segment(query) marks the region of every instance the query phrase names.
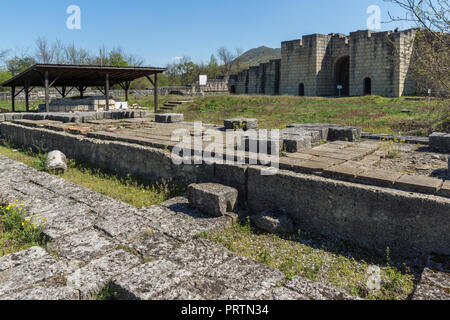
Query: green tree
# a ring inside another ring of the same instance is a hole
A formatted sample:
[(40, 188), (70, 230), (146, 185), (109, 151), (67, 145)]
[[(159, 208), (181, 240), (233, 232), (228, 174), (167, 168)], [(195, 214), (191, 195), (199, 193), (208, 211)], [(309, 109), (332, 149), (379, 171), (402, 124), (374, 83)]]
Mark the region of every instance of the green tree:
[[(1, 84), (6, 81), (12, 78), (12, 74), (6, 71), (4, 71), (0, 70), (0, 84)], [(9, 89), (9, 88), (0, 87), (0, 91), (5, 91)]]
[(10, 74), (14, 76), (24, 71), (35, 64), (36, 62), (32, 57), (26, 56), (22, 57), (14, 56), (13, 58), (8, 60), (6, 64), (7, 64), (7, 70)]

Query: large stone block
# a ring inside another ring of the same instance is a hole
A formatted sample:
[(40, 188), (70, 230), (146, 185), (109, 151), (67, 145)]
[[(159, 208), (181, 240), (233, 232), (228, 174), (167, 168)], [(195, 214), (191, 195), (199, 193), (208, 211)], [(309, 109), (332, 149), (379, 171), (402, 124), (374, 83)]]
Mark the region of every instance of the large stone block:
[(439, 132), (434, 132), (436, 133), (432, 133), (429, 137), (429, 145), (432, 150), (440, 152), (450, 152), (450, 134), (443, 133)]
[(228, 119), (224, 120), (224, 125), (225, 129), (230, 130), (236, 130), (240, 129), (247, 130), (254, 129), (255, 131), (258, 127), (258, 121), (257, 119), (247, 118), (237, 118), (235, 119)]
[[(287, 129), (295, 128), (307, 131), (312, 132), (312, 143), (316, 143), (321, 141), (320, 140), (326, 141), (328, 139), (328, 135), (329, 127), (332, 126), (328, 124), (308, 123), (310, 124), (307, 123), (303, 124), (291, 124), (287, 126)], [(313, 133), (313, 132), (317, 132), (318, 133)], [(319, 141), (316, 141), (317, 138)], [(318, 138), (317, 137), (318, 134)]]
[(214, 216), (221, 216), (225, 215), (227, 211), (234, 211), (238, 196), (238, 192), (236, 189), (219, 184), (211, 183), (204, 183), (202, 184), (192, 184), (188, 187), (187, 194), (190, 204), (198, 209), (207, 215)]
[(361, 128), (357, 127), (334, 126), (329, 128), (328, 136), (328, 140), (333, 141), (337, 140), (348, 141), (352, 142), (358, 140), (361, 136), (362, 131)]
[(165, 114), (155, 114), (155, 122), (162, 123), (175, 123), (184, 121), (184, 115), (182, 114), (171, 113), (167, 113)]

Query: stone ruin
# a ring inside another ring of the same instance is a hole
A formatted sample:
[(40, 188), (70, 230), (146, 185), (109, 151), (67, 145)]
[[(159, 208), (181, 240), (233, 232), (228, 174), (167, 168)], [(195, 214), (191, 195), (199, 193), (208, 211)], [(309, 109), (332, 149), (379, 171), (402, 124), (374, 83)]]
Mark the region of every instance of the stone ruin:
[[(73, 99), (75, 98), (56, 98), (52, 99), (49, 105), (50, 112), (91, 112), (106, 111), (106, 101), (105, 96), (86, 96), (88, 97)], [(116, 101), (110, 96), (109, 105), (109, 110), (114, 110), (116, 107)], [(39, 104), (39, 112), (46, 112), (45, 104)]]
[[(52, 298), (71, 299), (87, 299), (98, 293), (110, 281), (112, 288), (118, 290), (122, 299), (190, 298), (211, 299), (243, 298), (250, 299), (354, 299), (331, 288), (295, 277), (278, 289), (277, 285), (284, 275), (276, 270), (241, 257), (235, 257), (226, 249), (196, 238), (199, 233), (212, 231), (231, 224), (233, 215), (243, 206), (250, 211), (250, 221), (263, 231), (277, 233), (294, 233), (300, 228), (329, 237), (352, 241), (381, 256), (388, 245), (393, 255), (403, 254), (421, 258), (433, 251), (448, 255), (448, 214), (450, 210), (450, 184), (436, 178), (413, 176), (398, 172), (365, 168), (371, 161), (379, 161), (379, 141), (359, 140), (364, 135), (360, 128), (325, 124), (293, 124), (282, 130), (275, 143), (284, 146), (289, 154), (280, 158), (280, 171), (274, 175), (262, 175), (263, 166), (226, 164), (174, 165), (170, 157), (170, 134), (174, 129), (185, 128), (192, 134), (193, 125), (172, 114), (159, 122), (132, 118), (141, 116), (140, 111), (114, 112), (105, 112), (78, 119), (83, 124), (52, 114), (0, 115), (0, 135), (18, 145), (45, 146), (53, 150), (60, 149), (70, 158), (78, 158), (95, 166), (119, 173), (132, 173), (147, 178), (182, 178), (189, 182), (186, 198), (174, 198), (160, 205), (137, 209), (63, 180), (32, 169), (0, 156), (0, 164), (7, 169), (0, 172), (0, 191), (11, 199), (19, 199), (30, 205), (30, 209), (50, 218), (45, 233), (53, 240), (45, 250), (36, 248), (0, 259), (0, 287), (0, 299)], [(446, 278), (444, 273), (431, 273), (432, 266), (428, 263), (413, 299), (448, 297), (448, 288), (442, 285)], [(259, 130), (256, 119), (229, 119), (226, 126), (236, 128), (236, 134), (250, 141), (250, 132)], [(59, 271), (68, 273), (67, 282), (48, 288), (42, 285), (42, 280), (56, 276)], [(214, 292), (205, 292), (192, 285), (192, 276), (202, 283), (221, 283)], [(436, 138), (430, 137), (430, 146), (446, 147), (446, 134), (435, 134)], [(107, 123), (119, 129), (97, 128)], [(23, 270), (33, 270), (22, 282)], [(210, 126), (223, 133), (226, 127)], [(119, 250), (117, 244), (134, 250)], [(77, 128), (90, 130), (73, 134)], [(48, 252), (60, 252), (58, 257), (51, 256)], [(66, 270), (66, 262), (71, 263), (71, 269)], [(158, 282), (166, 285), (159, 291)], [(434, 281), (437, 275), (444, 280)]]

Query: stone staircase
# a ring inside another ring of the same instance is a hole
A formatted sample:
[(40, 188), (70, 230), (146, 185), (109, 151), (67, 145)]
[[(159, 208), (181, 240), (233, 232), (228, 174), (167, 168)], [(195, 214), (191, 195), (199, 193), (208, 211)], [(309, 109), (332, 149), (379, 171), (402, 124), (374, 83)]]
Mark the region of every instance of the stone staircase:
[(163, 106), (159, 107), (160, 111), (172, 111), (176, 108), (184, 104), (193, 102), (193, 100), (182, 100), (180, 101), (170, 101), (166, 102)]

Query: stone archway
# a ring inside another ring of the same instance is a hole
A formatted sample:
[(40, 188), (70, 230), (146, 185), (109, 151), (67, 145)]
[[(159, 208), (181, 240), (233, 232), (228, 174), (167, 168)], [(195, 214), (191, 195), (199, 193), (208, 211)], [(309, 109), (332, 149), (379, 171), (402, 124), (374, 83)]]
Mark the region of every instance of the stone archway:
[(304, 83), (300, 83), (299, 86), (299, 90), (298, 92), (299, 96), (305, 96), (305, 88)]
[(372, 91), (371, 89), (372, 85), (371, 82), (371, 78), (368, 77), (364, 79), (364, 95), (371, 95)]
[(341, 92), (341, 96), (349, 96), (350, 92), (350, 57), (348, 56), (344, 56), (337, 60), (335, 64), (335, 89), (336, 95), (339, 95), (339, 91), (337, 88), (338, 86), (342, 86)]

